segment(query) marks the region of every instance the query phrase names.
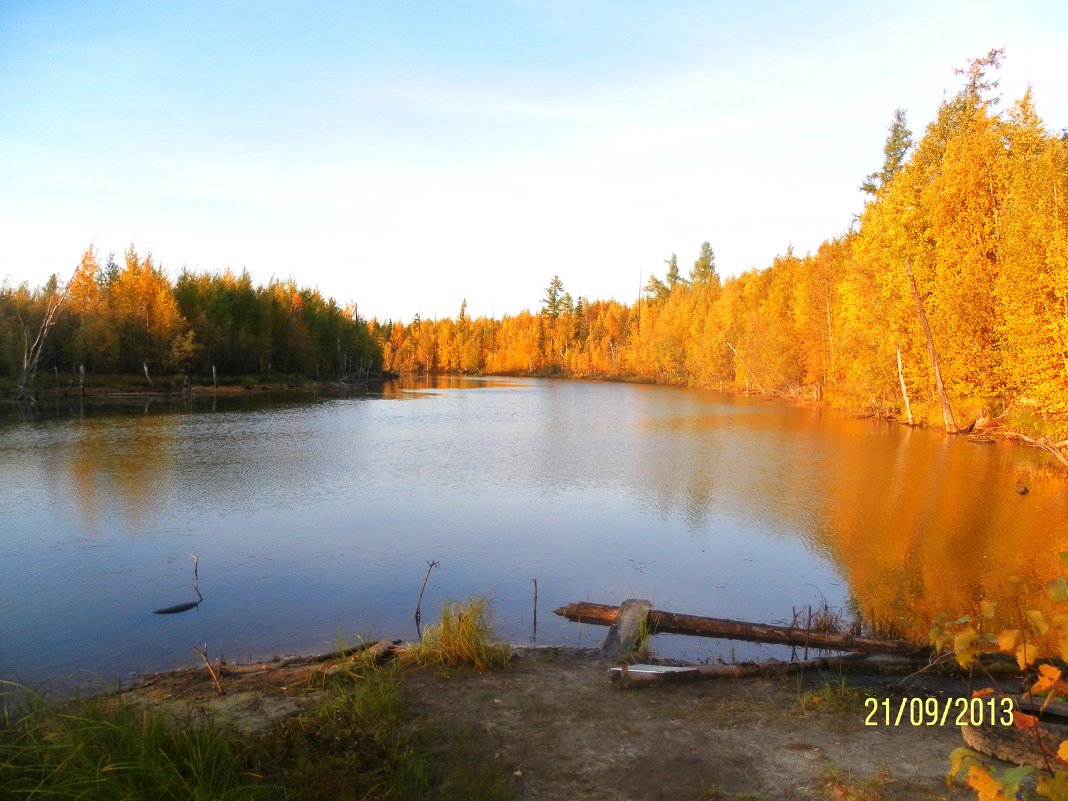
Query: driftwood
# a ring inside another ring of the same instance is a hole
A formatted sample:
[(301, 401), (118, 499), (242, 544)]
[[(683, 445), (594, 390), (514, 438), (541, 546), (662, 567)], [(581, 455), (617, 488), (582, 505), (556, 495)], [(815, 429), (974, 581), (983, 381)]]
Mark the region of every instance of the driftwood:
[(324, 654), (294, 657), (269, 662), (246, 665), (230, 665), (223, 663), (219, 669), (220, 675), (231, 676), (265, 673), (270, 671), (296, 667), (308, 667), (313, 672), (333, 672), (340, 665), (351, 663), (363, 659), (378, 664), (387, 660), (394, 653), (401, 642), (400, 640), (367, 641), (351, 648)]
[(393, 656), (397, 648), (397, 644), (390, 640), (382, 640), (372, 643), (366, 648), (340, 659), (334, 659), (321, 663), (316, 671), (328, 675), (338, 672), (345, 666), (360, 661), (368, 662), (375, 665), (381, 664)]
[(855, 655), (849, 657), (825, 658), (789, 662), (776, 660), (760, 663), (751, 663), (732, 665), (700, 665), (677, 668), (647, 665), (623, 665), (609, 669), (609, 678), (624, 687), (718, 679), (736, 679), (769, 676), (783, 676), (807, 670), (843, 670), (853, 666), (862, 657)]
[[(648, 620), (651, 633), (669, 633), (760, 642), (821, 649), (921, 656), (931, 653), (929, 647), (909, 641), (867, 638), (832, 632), (824, 632), (726, 619), (696, 616), (650, 609)], [(587, 602), (578, 602), (556, 609), (555, 613), (573, 621), (602, 625), (612, 625), (616, 619), (618, 607)]]
[(221, 695), (227, 694), (219, 679), (219, 674), (212, 666), (207, 654), (207, 644), (202, 648), (198, 648), (193, 645), (193, 650), (199, 655), (204, 662), (217, 692)]
[(1044, 442), (1036, 440), (1030, 437), (1014, 431), (1010, 432), (1010, 436), (1020, 440), (1029, 445), (1040, 449), (1052, 456), (1063, 464), (1068, 466), (1068, 458), (1063, 454), (1059, 448), (1064, 446), (1065, 443), (1058, 443), (1054, 446)]

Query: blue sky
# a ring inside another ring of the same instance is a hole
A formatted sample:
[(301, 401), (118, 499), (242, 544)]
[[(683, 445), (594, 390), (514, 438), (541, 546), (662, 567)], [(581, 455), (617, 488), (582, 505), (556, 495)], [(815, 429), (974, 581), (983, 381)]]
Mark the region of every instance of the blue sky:
[(550, 278), (558, 273), (571, 294), (632, 301), (642, 281), (675, 251), (685, 272), (707, 239), (723, 276), (766, 266), (790, 245), (799, 255), (844, 232), (864, 203), (858, 184), (882, 163), (882, 146), (895, 108), (904, 107), (917, 138), (943, 98), (961, 85), (951, 69), (998, 46), (1008, 48), (1001, 76), (1005, 106), (1031, 82), (1039, 112), (1051, 131), (1068, 127), (1068, 89), (1062, 57), (1068, 40), (1068, 7), (1059, 2), (663, 2), (521, 2), (89, 3), (0, 1), (0, 282), (42, 284), (53, 271), (66, 279), (88, 244), (120, 254), (132, 242), (170, 273), (247, 268), (257, 281), (290, 277), (382, 319), (455, 315), (465, 297), (472, 314), (500, 314), (538, 307)]

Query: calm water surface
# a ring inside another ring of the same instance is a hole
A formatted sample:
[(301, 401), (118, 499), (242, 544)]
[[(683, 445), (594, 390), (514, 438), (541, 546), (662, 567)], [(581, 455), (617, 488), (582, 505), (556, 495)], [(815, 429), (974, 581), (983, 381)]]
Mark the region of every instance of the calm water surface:
[[(596, 644), (606, 630), (567, 623), (550, 611), (576, 599), (615, 603), (627, 597), (650, 597), (657, 608), (762, 621), (788, 621), (793, 607), (852, 604), (870, 616), (921, 632), (930, 611), (969, 603), (1008, 568), (1041, 579), (1046, 556), (1068, 548), (1068, 503), (1063, 483), (1050, 476), (1040, 453), (1004, 444), (985, 445), (775, 401), (678, 388), (539, 380), (434, 378), (390, 384), (380, 395), (350, 399), (258, 400), (255, 405), (197, 402), (172, 409), (139, 403), (123, 411), (64, 406), (58, 415), (0, 417), (0, 679), (84, 681), (197, 662), (194, 645), (231, 660), (324, 650), (360, 635), (414, 637), (413, 607), (428, 560), (438, 560), (423, 601), (424, 621), (446, 600), (478, 595), (492, 597), (496, 626), (512, 642)], [(757, 655), (762, 646), (662, 636), (653, 644), (661, 654), (704, 658)], [(158, 617), (151, 610), (195, 599), (190, 553), (198, 555), (203, 604), (187, 613)], [(539, 584), (538, 627), (532, 621), (531, 577)], [(1032, 488), (1026, 497), (1014, 492), (1018, 480)]]

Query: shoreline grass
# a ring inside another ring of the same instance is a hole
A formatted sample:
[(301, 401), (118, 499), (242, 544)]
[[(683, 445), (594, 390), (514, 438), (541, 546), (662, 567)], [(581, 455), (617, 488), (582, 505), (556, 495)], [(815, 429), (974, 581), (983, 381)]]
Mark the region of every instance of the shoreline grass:
[(420, 641), (400, 650), (399, 659), (402, 664), (442, 667), (468, 665), (479, 671), (506, 667), (512, 656), (511, 648), (495, 635), (488, 621), (489, 601), (483, 598), (474, 598), (464, 601), (443, 604), (441, 616), (437, 623), (427, 625)]
[(177, 713), (174, 705), (157, 706), (131, 700), (118, 692), (54, 703), (9, 683), (3, 689), (5, 704), (0, 710), (0, 801), (91, 799), (102, 801), (296, 801), (417, 799), (505, 801), (515, 796), (510, 778), (475, 751), (484, 739), (479, 733), (419, 717), (405, 700), (403, 673), (420, 667), (469, 665), (479, 671), (506, 666), (512, 649), (498, 641), (486, 621), (487, 601), (475, 599), (445, 606), (440, 623), (429, 627), (423, 642), (401, 650), (398, 660), (381, 666), (357, 659), (306, 691), (319, 693), (312, 709), (273, 721), (265, 731), (247, 733), (225, 724), (202, 709)]

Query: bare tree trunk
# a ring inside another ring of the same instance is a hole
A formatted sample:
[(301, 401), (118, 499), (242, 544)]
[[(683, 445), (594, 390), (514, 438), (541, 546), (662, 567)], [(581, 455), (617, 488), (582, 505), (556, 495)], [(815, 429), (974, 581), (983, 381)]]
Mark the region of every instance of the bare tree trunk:
[(952, 410), (942, 382), (935, 345), (928, 320), (918, 290), (914, 274), (909, 259), (905, 258), (905, 268), (912, 294), (924, 332), (935, 381), (935, 385), (941, 406), (944, 424), (948, 434), (957, 434), (957, 429), (953, 417)]
[(903, 375), (901, 351), (901, 347), (899, 342), (897, 349), (897, 357), (898, 375), (907, 417), (907, 421), (910, 426), (914, 425), (914, 421), (911, 409), (910, 401), (905, 381)]
[(825, 372), (825, 382), (830, 382), (835, 375), (834, 354), (833, 323), (831, 309), (831, 294), (830, 285), (828, 281), (825, 301), (827, 322), (828, 338), (828, 359), (829, 363), (828, 368)]
[(66, 296), (67, 286), (60, 290), (56, 290), (50, 296), (37, 338), (25, 351), (23, 369), (16, 392), (16, 398), (33, 400), (32, 385), (35, 380), (40, 358), (50, 329), (55, 322), (55, 318)]
[(765, 390), (759, 381), (757, 381), (756, 376), (744, 358), (739, 353), (736, 349), (730, 342), (726, 342), (727, 345), (742, 364), (747, 373), (752, 376), (754, 382), (758, 387), (762, 395), (765, 394)]

